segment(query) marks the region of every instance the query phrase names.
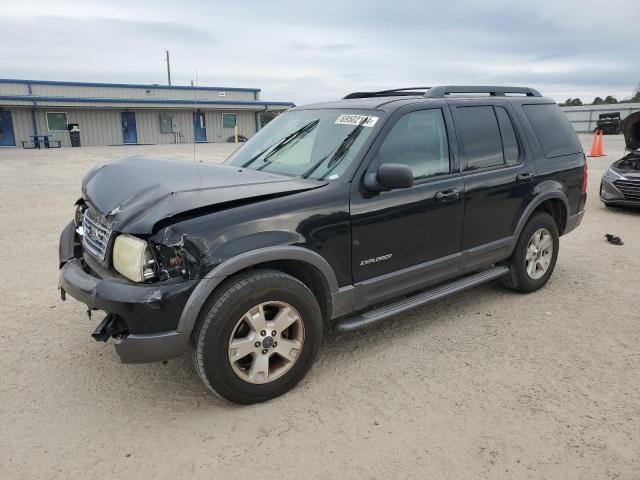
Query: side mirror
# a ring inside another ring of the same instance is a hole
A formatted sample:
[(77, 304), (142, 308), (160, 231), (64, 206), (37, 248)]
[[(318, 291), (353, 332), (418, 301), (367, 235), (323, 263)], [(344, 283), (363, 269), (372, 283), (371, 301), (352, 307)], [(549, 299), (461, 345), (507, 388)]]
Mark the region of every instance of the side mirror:
[(366, 174), (364, 181), (364, 185), (366, 189), (372, 192), (377, 192), (386, 191), (403, 188), (410, 188), (413, 184), (413, 172), (407, 165), (389, 163), (381, 165), (375, 173)]

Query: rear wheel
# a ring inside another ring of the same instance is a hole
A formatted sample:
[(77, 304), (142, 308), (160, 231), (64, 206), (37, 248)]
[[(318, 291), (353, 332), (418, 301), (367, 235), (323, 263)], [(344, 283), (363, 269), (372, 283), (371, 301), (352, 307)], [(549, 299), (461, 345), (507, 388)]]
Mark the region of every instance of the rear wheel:
[(521, 292), (531, 292), (542, 288), (546, 283), (554, 270), (559, 249), (559, 235), (557, 226), (553, 218), (546, 213), (538, 212), (533, 215), (524, 228), (517, 243), (513, 253), (508, 262), (509, 273), (503, 277), (503, 282), (506, 287)]
[(258, 270), (245, 273), (229, 280), (211, 297), (201, 312), (198, 328), (194, 332), (194, 362), (198, 373), (209, 388), (227, 400), (237, 403), (248, 404), (268, 400), (284, 393), (297, 384), (310, 368), (317, 355), (322, 337), (322, 316), (315, 296), (305, 285), (293, 277), (278, 271), (268, 270)]

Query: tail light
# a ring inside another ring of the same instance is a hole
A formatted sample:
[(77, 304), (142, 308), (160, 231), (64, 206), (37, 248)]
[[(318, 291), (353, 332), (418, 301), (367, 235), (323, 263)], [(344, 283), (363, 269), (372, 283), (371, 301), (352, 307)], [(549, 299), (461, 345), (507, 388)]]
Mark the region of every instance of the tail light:
[(581, 193), (586, 193), (587, 189), (588, 171), (588, 165), (585, 157), (583, 170), (583, 174), (581, 188)]

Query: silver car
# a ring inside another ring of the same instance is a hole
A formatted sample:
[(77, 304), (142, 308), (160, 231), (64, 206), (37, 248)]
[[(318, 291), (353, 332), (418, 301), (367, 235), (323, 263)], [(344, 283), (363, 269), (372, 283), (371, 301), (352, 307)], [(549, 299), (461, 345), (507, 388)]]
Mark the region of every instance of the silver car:
[(612, 164), (602, 177), (600, 189), (600, 199), (608, 206), (617, 206), (640, 207), (640, 112), (636, 112), (625, 119), (622, 125), (625, 138), (626, 148), (628, 152), (624, 157)]

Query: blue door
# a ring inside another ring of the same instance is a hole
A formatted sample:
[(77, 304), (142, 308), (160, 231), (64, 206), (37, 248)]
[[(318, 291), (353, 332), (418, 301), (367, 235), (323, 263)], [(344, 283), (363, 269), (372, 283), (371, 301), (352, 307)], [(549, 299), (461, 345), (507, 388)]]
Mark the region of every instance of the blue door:
[(12, 122), (11, 112), (7, 111), (0, 111), (0, 146), (15, 146), (15, 139)]
[(134, 112), (122, 112), (121, 116), (122, 122), (122, 135), (124, 144), (137, 144), (137, 132), (136, 121)]
[(196, 142), (206, 142), (206, 130), (205, 117), (203, 112), (194, 112), (194, 138)]

